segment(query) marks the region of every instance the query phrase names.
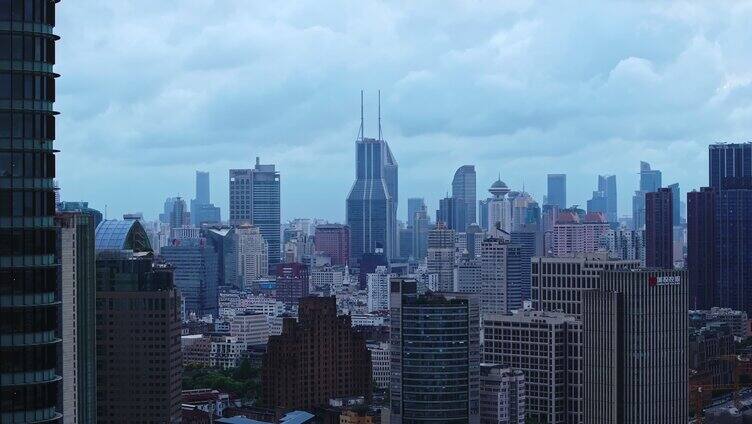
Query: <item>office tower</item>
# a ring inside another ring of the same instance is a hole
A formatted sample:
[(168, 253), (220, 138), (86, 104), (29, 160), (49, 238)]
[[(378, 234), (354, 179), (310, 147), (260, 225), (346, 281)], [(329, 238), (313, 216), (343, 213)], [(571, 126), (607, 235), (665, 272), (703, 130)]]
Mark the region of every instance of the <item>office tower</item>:
[(461, 257), (455, 269), (455, 286), (453, 291), (463, 293), (472, 293), (480, 296), (482, 292), (482, 272), (481, 259), (467, 254)]
[(206, 238), (208, 243), (213, 247), (218, 256), (218, 280), (220, 285), (231, 286), (238, 286), (238, 275), (237, 240), (234, 229), (228, 226), (216, 225), (203, 228), (203, 234)]
[(332, 297), (307, 297), (301, 300), (299, 307), (299, 319), (284, 318), (282, 334), (270, 336), (261, 371), (261, 404), (266, 407), (284, 410), (305, 409), (328, 404), (329, 399), (356, 396), (363, 396), (369, 401), (371, 397), (372, 371), (371, 359), (364, 336), (352, 328), (349, 315), (337, 315), (336, 299)]
[(716, 210), (716, 195), (715, 190), (709, 187), (704, 187), (697, 191), (687, 192), (687, 266), (689, 282), (689, 303), (691, 309), (709, 309), (718, 303), (716, 287), (718, 275), (716, 248), (716, 228), (715, 224)]
[(89, 207), (89, 203), (82, 201), (60, 201), (57, 206), (57, 210), (60, 212), (79, 212), (86, 215), (90, 216), (93, 221), (93, 228), (95, 229), (103, 219), (103, 216), (101, 212), (95, 209)]
[(718, 296), (719, 304), (714, 306), (728, 307), (752, 314), (752, 290), (750, 290), (750, 281), (752, 281), (752, 217), (752, 177), (725, 177), (721, 184), (721, 190), (716, 196), (716, 251), (718, 275)]
[(326, 224), (316, 226), (314, 239), (316, 251), (322, 253), (331, 258), (331, 265), (343, 266), (349, 264), (350, 250), (350, 229), (348, 226), (339, 224)]
[(681, 226), (681, 202), (680, 187), (678, 183), (674, 183), (667, 186), (667, 188), (671, 190), (672, 204), (672, 221), (674, 226)]
[(203, 224), (212, 224), (221, 222), (220, 208), (212, 205), (210, 198), (209, 172), (196, 171), (195, 194), (195, 198), (191, 200), (190, 205), (191, 222), (193, 226), (199, 227)]
[(488, 214), (487, 227), (490, 234), (494, 235), (499, 230), (507, 232), (511, 232), (512, 228), (512, 217), (511, 202), (505, 197), (510, 191), (507, 185), (498, 178), (488, 190), (492, 194), (493, 198), (489, 199), (487, 207)]
[(721, 191), (723, 180), (728, 177), (752, 177), (752, 143), (749, 142), (745, 143), (724, 143), (710, 144), (709, 149), (709, 186), (714, 189), (717, 193)]
[(527, 416), (541, 423), (556, 424), (581, 423), (582, 381), (580, 364), (582, 359), (581, 346), (582, 327), (581, 322), (573, 316), (557, 312), (548, 312), (525, 310), (520, 310), (510, 315), (492, 314), (483, 317), (483, 361), (487, 363), (502, 364), (513, 369), (521, 370), (526, 377), (525, 385), (525, 405)]
[(266, 345), (269, 337), (269, 326), (266, 314), (246, 311), (231, 318), (229, 336), (237, 338), (240, 343), (250, 346)]
[(441, 222), (445, 226), (450, 229), (454, 229), (457, 231), (462, 231), (456, 228), (457, 220), (457, 208), (455, 199), (451, 197), (446, 197), (439, 200), (439, 208), (436, 212), (436, 217), (437, 223)]
[(645, 231), (646, 253), (646, 266), (650, 268), (656, 268), (673, 269), (673, 225), (672, 216), (673, 212), (672, 201), (673, 196), (671, 188), (662, 188), (655, 192), (648, 192), (645, 196)]
[(210, 197), (210, 182), (209, 173), (201, 171), (196, 171), (195, 180), (195, 199), (194, 199), (197, 204), (208, 204), (211, 202)]
[(362, 256), (360, 266), (358, 269), (358, 284), (360, 289), (365, 290), (367, 282), (367, 274), (375, 272), (376, 268), (379, 266), (384, 266), (390, 269), (390, 264), (387, 258), (381, 249), (377, 249), (377, 251), (373, 253), (367, 253)]
[(168, 197), (165, 201), (163, 207), (163, 212), (159, 214), (159, 220), (161, 223), (168, 224), (170, 223), (170, 220), (173, 213), (174, 204), (177, 198), (175, 197)]
[(60, 266), (60, 281), (62, 356), (62, 409), (64, 416), (64, 422), (77, 423), (94, 422), (96, 415), (96, 361), (95, 338), (95, 301), (96, 281), (94, 236), (96, 215), (80, 212), (59, 212), (54, 219), (60, 229), (58, 237), (58, 262)]
[(578, 214), (570, 210), (566, 210), (559, 213), (551, 235), (552, 245), (552, 253), (556, 256), (565, 256), (575, 253), (581, 253), (597, 251), (600, 245), (600, 239), (610, 228), (603, 214), (598, 212), (585, 214), (584, 218), (580, 218)]
[(233, 284), (242, 288), (249, 288), (254, 281), (267, 275), (267, 271), (269, 266), (269, 251), (268, 245), (259, 228), (248, 224), (242, 224), (235, 229), (235, 241), (234, 245), (236, 256), (237, 272), (236, 270), (237, 282)]
[(599, 175), (598, 180), (598, 191), (604, 194), (606, 201), (606, 208), (605, 212), (608, 222), (618, 222), (618, 210), (617, 206), (618, 204), (616, 175)]
[(230, 225), (237, 226), (244, 224), (250, 224), (258, 228), (267, 244), (269, 253), (268, 260), (270, 269), (280, 262), (281, 254), (280, 193), (280, 173), (276, 171), (273, 164), (265, 165), (260, 163), (258, 156), (253, 169), (233, 169), (229, 170), (230, 188)]
[(510, 201), (512, 215), (511, 213), (512, 220), (511, 231), (519, 231), (533, 227), (536, 227), (540, 221), (538, 204), (529, 193), (523, 191), (519, 192), (514, 191), (507, 194)]
[(596, 212), (604, 214), (604, 216), (607, 216), (608, 199), (606, 195), (603, 191), (597, 190), (599, 191), (593, 191), (591, 199), (587, 200), (587, 212), (592, 213)]
[(480, 257), (480, 247), (482, 242), (487, 236), (486, 232), (477, 224), (468, 226), (465, 232), (457, 235), (458, 241), (458, 249), (461, 254), (465, 250), (471, 257)]
[(276, 281), (277, 285), (275, 298), (289, 305), (297, 305), (300, 299), (309, 295), (309, 278), (308, 267), (300, 263), (281, 263), (276, 266)]
[(481, 228), (486, 231), (489, 231), (488, 224), (489, 221), (488, 214), (489, 211), (488, 206), (491, 200), (490, 197), (486, 199), (480, 200), (478, 202), (478, 223)]
[[(519, 262), (519, 277), (521, 293), (521, 301), (531, 300), (531, 261), (533, 257), (539, 256), (543, 256), (543, 236), (541, 232), (535, 231), (516, 231), (511, 233), (510, 241), (518, 250), (519, 254), (516, 258)], [(518, 306), (515, 301), (515, 307), (522, 307), (521, 302)]]
[(637, 260), (643, 267), (645, 263), (645, 245), (643, 231), (637, 231), (624, 228), (620, 228), (616, 230), (610, 229), (600, 238), (600, 246), (602, 250), (606, 250), (610, 256), (617, 259), (630, 260)]
[(426, 262), (428, 273), (436, 273), (438, 276), (438, 290), (442, 292), (450, 292), (454, 290), (454, 282), (455, 246), (454, 242), (455, 236), (455, 231), (447, 228), (442, 222), (438, 222), (436, 227), (428, 232), (428, 242)]
[(531, 274), (532, 296), (532, 305), (534, 309), (544, 311), (558, 311), (579, 317), (582, 313), (582, 296), (584, 291), (601, 287), (600, 282), (602, 271), (610, 269), (628, 269), (640, 267), (640, 263), (636, 260), (624, 260), (610, 259), (607, 252), (578, 253), (569, 257), (537, 257), (532, 260)]
[(414, 227), (414, 221), (415, 213), (419, 211), (424, 210), (426, 206), (425, 203), (424, 198), (408, 198), (407, 227)]
[(567, 209), (566, 174), (548, 174), (547, 179), (547, 191), (546, 204), (556, 205), (561, 209)]
[(525, 424), (526, 417), (525, 400), (525, 374), (520, 370), (505, 368), (501, 365), (495, 364), (481, 364), (480, 368), (481, 373), (480, 382), (480, 418), (482, 423)]
[(415, 257), (414, 256), (413, 247), (413, 227), (409, 227), (407, 228), (400, 228), (398, 233), (399, 243), (399, 250), (400, 256), (403, 260)]
[(412, 248), (413, 258), (417, 260), (421, 260), (425, 258), (427, 254), (428, 235), (430, 223), (425, 206), (415, 214), (414, 223), (412, 234)]
[(370, 341), (366, 344), (371, 355), (372, 367), (372, 379), (375, 385), (380, 389), (388, 389), (390, 384), (390, 346), (388, 342)]
[(97, 423), (143, 422), (181, 423), (181, 410), (182, 356), (180, 341), (180, 295), (173, 283), (172, 270), (169, 266), (155, 262), (146, 232), (138, 220), (105, 220), (96, 229), (96, 266), (97, 288), (96, 293)]
[(390, 424), (435, 422), (437, 411), (441, 411), (441, 420), (446, 423), (479, 423), (479, 366), (480, 362), (479, 341), (479, 320), (477, 300), (473, 295), (453, 293), (427, 293), (421, 296), (417, 292), (417, 282), (413, 279), (398, 278), (391, 281), (391, 293), (391, 405)]
[(520, 246), (512, 245), (508, 239), (489, 237), (481, 244), (481, 282), (482, 286), (480, 300), (481, 312), (483, 316), (496, 313), (505, 314), (522, 307), (524, 287), (525, 283), (522, 280), (522, 266), (529, 267), (529, 258), (527, 264), (523, 264)]
[(688, 420), (688, 295), (686, 270), (623, 269), (603, 271), (599, 289), (585, 291), (583, 299), (583, 414), (585, 424), (632, 423), (686, 424)]
[(374, 273), (367, 274), (367, 298), (368, 312), (381, 311), (389, 311), (389, 290), (390, 278), (397, 276), (389, 272), (386, 266), (378, 266)]
[(57, 405), (61, 388), (60, 378), (63, 368), (56, 354), (60, 340), (56, 331), (60, 325), (60, 312), (55, 213), (55, 148), (52, 143), (55, 138), (55, 74), (52, 69), (55, 62), (55, 2), (3, 1), (0, 22), (3, 27), (0, 69), (0, 205), (0, 338), (0, 402), (3, 421), (24, 422), (47, 422), (59, 419), (61, 411)]
[(452, 183), (452, 196), (455, 206), (455, 220), (454, 224), (451, 228), (459, 232), (464, 232), (467, 227), (476, 222), (476, 199), (477, 195), (476, 188), (476, 174), (474, 165), (464, 165), (457, 169), (454, 175)]
[(168, 217), (168, 222), (171, 228), (179, 228), (190, 225), (190, 214), (188, 211), (186, 203), (181, 197), (176, 197), (172, 199), (171, 206)]
[(398, 201), (398, 165), (386, 141), (382, 139), (379, 111), (379, 139), (364, 137), (362, 94), (361, 91), (361, 125), (356, 144), (356, 178), (347, 197), (346, 206), (346, 221), (351, 230), (351, 257), (355, 264), (359, 264), (364, 253), (373, 253), (378, 248), (382, 249), (387, 258), (391, 259), (395, 257), (397, 228), (396, 219), (396, 212)]
[(633, 206), (632, 212), (633, 214), (633, 225), (635, 230), (640, 230), (644, 229), (645, 223), (645, 193), (658, 191), (662, 186), (662, 175), (661, 171), (652, 169), (649, 163), (642, 161), (640, 164), (640, 175), (639, 190), (635, 191), (632, 202)]
[(173, 267), (173, 280), (175, 287), (179, 290), (183, 300), (186, 314), (194, 313), (199, 317), (209, 314), (218, 315), (218, 268), (219, 260), (213, 247), (209, 245), (204, 237), (190, 237), (192, 238), (173, 239), (172, 244), (161, 248), (161, 255), (167, 263)]

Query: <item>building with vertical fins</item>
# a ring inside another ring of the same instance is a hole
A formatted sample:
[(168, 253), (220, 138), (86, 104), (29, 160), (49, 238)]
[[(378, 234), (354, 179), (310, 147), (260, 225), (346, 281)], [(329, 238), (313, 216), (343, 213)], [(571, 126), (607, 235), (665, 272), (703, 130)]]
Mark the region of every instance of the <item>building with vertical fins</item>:
[(476, 222), (476, 199), (477, 195), (476, 188), (476, 173), (474, 165), (464, 165), (457, 169), (454, 175), (452, 183), (452, 195), (455, 205), (455, 216), (451, 228), (458, 232), (464, 232), (468, 226)]
[(709, 145), (709, 186), (714, 189), (717, 193), (721, 191), (723, 180), (728, 177), (752, 177), (752, 141), (745, 143), (718, 143)]
[(264, 239), (268, 244), (268, 262), (271, 271), (281, 260), (281, 225), (280, 192), (280, 173), (275, 170), (275, 164), (262, 164), (257, 156), (255, 165), (253, 169), (230, 169), (229, 174), (230, 214), (229, 225), (238, 226), (245, 223), (258, 227)]
[(646, 266), (652, 268), (673, 269), (673, 194), (671, 188), (662, 188), (654, 192), (648, 192), (645, 196), (645, 230), (646, 252)]
[(62, 365), (58, 357), (60, 313), (60, 296), (54, 186), (55, 168), (55, 113), (53, 106), (55, 99), (55, 44), (58, 38), (54, 33), (56, 1), (0, 1), (1, 46), (0, 51), (0, 422), (34, 423), (55, 422), (61, 418), (61, 411), (57, 405), (60, 397)]
[(743, 311), (752, 314), (752, 287), (750, 283), (752, 279), (752, 215), (752, 177), (725, 177), (721, 184), (721, 189), (716, 198), (716, 253), (718, 269), (718, 280), (717, 287), (720, 304), (712, 306), (721, 306)]
[(382, 248), (386, 258), (392, 258), (396, 251), (397, 226), (396, 221), (397, 193), (397, 163), (386, 141), (380, 135), (378, 139), (364, 137), (362, 102), (361, 92), (361, 127), (356, 143), (356, 179), (346, 200), (346, 221), (351, 230), (351, 259), (354, 265), (358, 266), (364, 254), (373, 253)]

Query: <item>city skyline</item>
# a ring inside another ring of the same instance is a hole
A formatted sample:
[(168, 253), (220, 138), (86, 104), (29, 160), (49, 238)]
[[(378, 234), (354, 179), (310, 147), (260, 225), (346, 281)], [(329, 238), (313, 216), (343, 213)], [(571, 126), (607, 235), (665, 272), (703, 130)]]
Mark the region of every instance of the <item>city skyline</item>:
[[(746, 68), (751, 57), (732, 40), (749, 38), (749, 11), (736, 6), (720, 11), (698, 4), (684, 13), (671, 2), (650, 8), (627, 4), (611, 7), (588, 3), (572, 11), (542, 5), (512, 4), (479, 7), (451, 5), (443, 12), (414, 5), (364, 4), (362, 9), (315, 10), (303, 2), (278, 12), (229, 2), (218, 5), (177, 6), (173, 4), (128, 3), (67, 6), (59, 15), (59, 74), (57, 103), (62, 112), (57, 136), (67, 144), (60, 156), (58, 177), (63, 200), (85, 200), (114, 218), (135, 209), (153, 217), (166, 197), (192, 198), (194, 170), (210, 171), (213, 202), (228, 214), (227, 169), (249, 167), (257, 155), (276, 165), (283, 176), (282, 219), (312, 215), (344, 223), (344, 200), (352, 180), (353, 146), (358, 130), (358, 91), (366, 89), (366, 136), (376, 135), (376, 90), (382, 89), (383, 132), (401, 166), (400, 197), (425, 197), (431, 213), (450, 187), (452, 172), (463, 164), (476, 165), (478, 188), (488, 187), (499, 175), (513, 190), (524, 186), (541, 203), (548, 173), (567, 173), (570, 203), (584, 206), (596, 186), (597, 174), (617, 174), (619, 189), (619, 216), (629, 214), (640, 159), (663, 171), (667, 182), (679, 182), (683, 189), (708, 185), (704, 173), (694, 172), (707, 164), (706, 144), (719, 141), (744, 142), (749, 128)], [(452, 27), (477, 21), (472, 30), (453, 41), (443, 37)], [(312, 53), (314, 44), (337, 53), (325, 60)], [(582, 18), (596, 15), (617, 23), (606, 28), (598, 20)], [(310, 186), (332, 200), (318, 203)], [(400, 202), (397, 217), (405, 216), (406, 202)], [(249, 54), (236, 54), (247, 43)], [(92, 22), (84, 28), (74, 24), (79, 21)], [(268, 31), (278, 31), (278, 37), (268, 38)], [(228, 31), (238, 38), (219, 36)], [(633, 28), (646, 28), (635, 36)]]

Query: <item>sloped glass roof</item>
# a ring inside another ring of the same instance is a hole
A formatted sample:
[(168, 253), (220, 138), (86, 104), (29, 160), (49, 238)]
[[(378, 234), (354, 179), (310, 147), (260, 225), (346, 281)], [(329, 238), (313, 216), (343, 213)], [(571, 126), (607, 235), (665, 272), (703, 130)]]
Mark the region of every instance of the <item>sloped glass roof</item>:
[(143, 252), (152, 251), (147, 233), (138, 220), (103, 220), (97, 227), (95, 245), (97, 251), (108, 250), (131, 250), (135, 252)]

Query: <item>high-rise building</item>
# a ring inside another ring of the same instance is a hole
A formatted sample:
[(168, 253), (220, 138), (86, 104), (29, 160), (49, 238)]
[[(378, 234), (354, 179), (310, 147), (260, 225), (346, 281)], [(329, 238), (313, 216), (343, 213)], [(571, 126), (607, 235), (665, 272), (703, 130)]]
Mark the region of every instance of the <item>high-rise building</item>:
[(745, 143), (723, 143), (711, 144), (709, 147), (709, 186), (714, 189), (717, 193), (721, 191), (723, 180), (728, 177), (752, 177), (752, 142)]
[(316, 251), (322, 253), (330, 258), (332, 265), (343, 266), (349, 264), (350, 250), (350, 229), (348, 226), (339, 224), (326, 224), (316, 226), (314, 239)]
[(307, 409), (327, 404), (329, 399), (359, 396), (364, 396), (367, 400), (371, 398), (372, 372), (371, 357), (367, 348), (365, 337), (352, 328), (349, 315), (337, 315), (336, 299), (332, 297), (307, 297), (301, 300), (299, 307), (299, 319), (285, 317), (281, 334), (270, 336), (261, 373), (262, 386), (260, 403), (265, 406), (284, 410)]
[(261, 313), (247, 311), (232, 317), (230, 323), (230, 336), (237, 338), (238, 341), (248, 346), (266, 345), (269, 337), (269, 326), (267, 316)]
[(412, 255), (414, 259), (421, 260), (425, 258), (427, 254), (428, 236), (430, 224), (425, 206), (415, 214), (414, 223), (412, 231)]
[(672, 200), (672, 221), (674, 226), (680, 226), (682, 222), (681, 219), (681, 196), (679, 183), (674, 183), (667, 186), (667, 188), (671, 190)]
[(218, 268), (219, 262), (216, 251), (203, 237), (173, 239), (171, 245), (162, 247), (160, 252), (165, 261), (173, 267), (173, 282), (179, 290), (183, 300), (186, 313), (194, 313), (199, 317), (206, 314), (218, 315), (218, 287), (219, 283)]
[(557, 205), (561, 209), (566, 209), (567, 207), (566, 174), (548, 174), (547, 179), (547, 189), (546, 204)]
[(624, 260), (638, 260), (643, 267), (645, 263), (645, 244), (643, 231), (632, 230), (624, 228), (615, 229), (608, 230), (600, 239), (600, 247), (608, 252), (611, 257)]
[(488, 227), (489, 218), (488, 216), (489, 210), (488, 206), (491, 201), (490, 197), (486, 199), (480, 200), (478, 202), (478, 223), (481, 228), (486, 231), (490, 230)]
[(454, 290), (455, 241), (455, 231), (447, 228), (442, 222), (438, 222), (436, 227), (428, 232), (428, 243), (426, 260), (428, 272), (438, 274), (438, 290), (444, 292), (450, 292)]
[(346, 206), (346, 221), (351, 230), (351, 257), (355, 264), (359, 264), (364, 253), (375, 253), (377, 248), (383, 249), (383, 253), (390, 259), (396, 257), (397, 228), (396, 213), (398, 202), (398, 166), (387, 142), (382, 138), (380, 120), (380, 104), (379, 108), (379, 139), (368, 138), (364, 136), (362, 96), (361, 91), (361, 126), (356, 143), (356, 178), (347, 197)]
[(522, 252), (519, 246), (511, 244), (508, 239), (496, 237), (489, 237), (481, 244), (481, 284), (480, 307), (482, 315), (493, 314), (505, 314), (522, 307), (525, 282), (521, 279), (523, 275), (522, 266), (529, 267), (529, 257), (527, 263), (523, 264)]
[(439, 208), (436, 212), (436, 219), (437, 223), (441, 222), (445, 226), (450, 229), (454, 229), (458, 231), (462, 231), (456, 228), (457, 220), (457, 211), (456, 200), (451, 197), (446, 197), (439, 200)]
[(460, 258), (455, 268), (455, 286), (453, 291), (463, 293), (471, 293), (480, 296), (482, 292), (482, 272), (481, 259), (467, 254)]
[(479, 377), (480, 356), (479, 345), (479, 318), (476, 297), (472, 295), (453, 293), (429, 293), (422, 295), (417, 294), (417, 282), (413, 279), (396, 278), (391, 281), (391, 332), (391, 405), (390, 423), (434, 423), (437, 417), (437, 411), (441, 411), (441, 421), (445, 423), (479, 423)]
[(526, 424), (525, 394), (525, 376), (521, 370), (506, 368), (497, 364), (482, 364), (481, 368), (480, 403), (481, 407), (480, 414), (482, 423), (510, 424)]
[(584, 291), (599, 288), (602, 271), (610, 269), (628, 269), (640, 267), (640, 263), (636, 260), (624, 260), (610, 259), (608, 252), (595, 252), (574, 254), (568, 257), (537, 257), (532, 260), (531, 277), (533, 309), (552, 312), (557, 311), (579, 317), (583, 313), (582, 298)]
[(195, 197), (194, 201), (198, 204), (208, 204), (211, 202), (210, 197), (210, 180), (209, 173), (201, 171), (196, 171), (195, 182)]
[(407, 227), (413, 227), (414, 223), (415, 213), (421, 210), (424, 210), (426, 206), (424, 198), (408, 198), (407, 219)]
[(220, 208), (213, 205), (210, 200), (210, 191), (209, 172), (196, 171), (196, 190), (195, 198), (191, 200), (190, 205), (191, 222), (193, 226), (199, 227), (203, 224), (212, 224), (221, 222)]
[(648, 192), (645, 196), (645, 232), (646, 254), (646, 266), (652, 268), (656, 268), (673, 269), (673, 222), (672, 218), (673, 210), (672, 202), (673, 196), (671, 188), (662, 188), (655, 192)]
[(487, 229), (490, 234), (496, 234), (497, 231), (512, 232), (512, 208), (510, 200), (506, 196), (510, 191), (507, 185), (498, 178), (488, 190), (494, 198), (488, 199), (487, 210)]
[(649, 163), (642, 161), (640, 164), (640, 175), (639, 190), (635, 191), (632, 202), (633, 225), (635, 230), (640, 230), (644, 229), (645, 223), (645, 197), (646, 193), (658, 191), (662, 186), (662, 175), (661, 171), (652, 169)]
[(585, 291), (583, 301), (583, 416), (585, 424), (634, 423), (686, 424), (688, 420), (688, 295), (686, 270), (622, 269), (603, 271), (599, 289)]
[(389, 311), (389, 293), (390, 278), (397, 276), (389, 272), (386, 266), (378, 266), (374, 273), (367, 274), (367, 291), (368, 295), (367, 300), (368, 308), (368, 312), (381, 311)]
[(297, 305), (300, 300), (309, 295), (309, 278), (308, 267), (300, 263), (282, 263), (277, 265), (276, 270), (276, 299), (290, 305)]
[(181, 423), (181, 395), (182, 373), (180, 294), (173, 284), (172, 268), (155, 262), (146, 232), (138, 220), (105, 220), (96, 229), (96, 266), (97, 288), (96, 293), (97, 423), (142, 422)]
[(502, 364), (513, 369), (521, 370), (525, 376), (525, 407), (527, 416), (541, 423), (556, 424), (581, 423), (582, 386), (581, 365), (581, 322), (574, 316), (557, 312), (546, 312), (526, 310), (520, 310), (510, 315), (492, 314), (483, 317), (483, 361), (487, 363)]
[(713, 306), (719, 304), (716, 289), (718, 274), (716, 247), (716, 195), (715, 190), (709, 187), (704, 187), (697, 191), (687, 192), (687, 266), (689, 282), (689, 303), (691, 309), (709, 309)]
[(618, 204), (616, 175), (599, 175), (598, 180), (598, 191), (604, 194), (606, 201), (606, 210), (604, 211), (609, 222), (618, 222)]
[(233, 286), (238, 286), (238, 259), (236, 251), (237, 245), (237, 240), (234, 229), (228, 226), (214, 225), (204, 229), (203, 233), (206, 238), (208, 243), (212, 245), (218, 257), (218, 280), (220, 285)]
[(373, 341), (369, 341), (367, 345), (369, 352), (370, 350), (372, 365), (372, 379), (375, 385), (380, 389), (388, 389), (390, 384), (390, 375), (391, 371), (390, 364), (390, 346), (388, 342)]
[(95, 229), (103, 219), (103, 214), (99, 211), (95, 209), (89, 207), (89, 203), (82, 201), (62, 201), (57, 204), (57, 210), (60, 212), (79, 212), (86, 215), (90, 216), (93, 221), (94, 226), (93, 228)]
[(280, 262), (281, 254), (280, 182), (280, 173), (275, 170), (275, 165), (271, 164), (261, 164), (257, 156), (255, 165), (253, 169), (233, 169), (229, 170), (230, 214), (230, 225), (250, 224), (258, 228), (268, 245), (269, 259), (269, 266), (272, 270), (276, 264)]
[(721, 189), (716, 198), (716, 247), (715, 251), (717, 259), (718, 279), (717, 287), (719, 304), (714, 306), (721, 306), (743, 311), (752, 314), (752, 290), (749, 285), (752, 280), (752, 215), (752, 177), (725, 177), (721, 184)]
[(597, 251), (600, 245), (600, 241), (602, 237), (610, 228), (603, 214), (599, 212), (586, 214), (582, 219), (575, 211), (570, 210), (566, 210), (559, 213), (551, 235), (552, 244), (551, 249), (554, 256), (567, 256), (573, 253), (581, 253)]
[(58, 358), (60, 307), (55, 215), (55, 131), (55, 74), (53, 70), (57, 37), (53, 32), (55, 24), (55, 2), (25, 1), (3, 2), (0, 8), (0, 24), (3, 28), (0, 67), (0, 190), (0, 320), (0, 407), (2, 421), (17, 422), (51, 422), (60, 418), (61, 411), (57, 405), (61, 392), (60, 375), (64, 369)]
[(60, 229), (59, 236), (58, 261), (60, 265), (61, 333), (62, 341), (62, 409), (65, 423), (83, 423), (94, 422), (96, 418), (96, 361), (95, 338), (95, 304), (96, 280), (94, 236), (96, 215), (78, 211), (76, 212), (59, 212), (56, 216), (56, 222)]
[(236, 255), (235, 263), (237, 267), (236, 274), (238, 280), (232, 284), (242, 288), (249, 288), (254, 281), (267, 275), (269, 264), (269, 260), (268, 245), (261, 233), (259, 228), (248, 224), (242, 224), (235, 230), (234, 237), (235, 241), (234, 246), (234, 251)]
[(464, 165), (457, 169), (454, 175), (452, 183), (452, 195), (455, 205), (455, 217), (453, 225), (451, 228), (458, 232), (464, 232), (467, 227), (476, 222), (476, 199), (477, 195), (476, 188), (476, 173), (474, 165)]

